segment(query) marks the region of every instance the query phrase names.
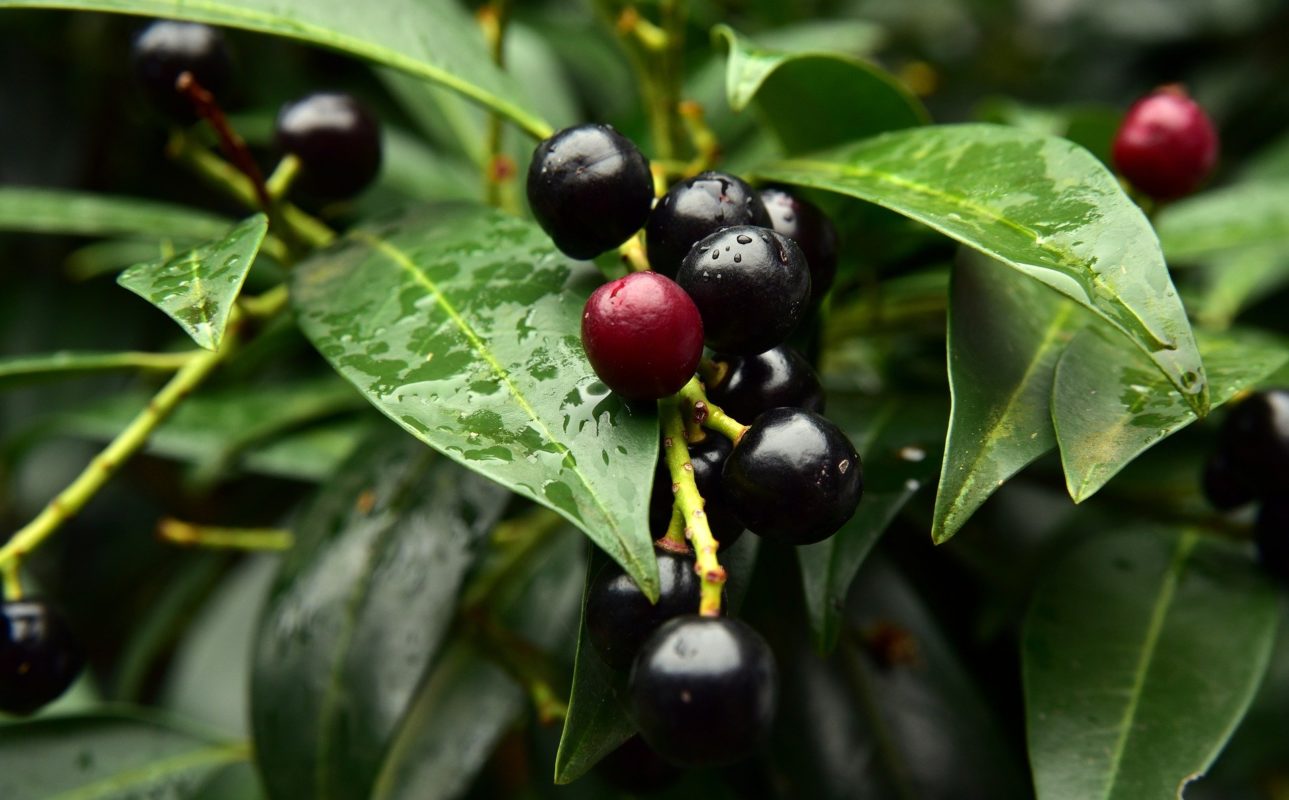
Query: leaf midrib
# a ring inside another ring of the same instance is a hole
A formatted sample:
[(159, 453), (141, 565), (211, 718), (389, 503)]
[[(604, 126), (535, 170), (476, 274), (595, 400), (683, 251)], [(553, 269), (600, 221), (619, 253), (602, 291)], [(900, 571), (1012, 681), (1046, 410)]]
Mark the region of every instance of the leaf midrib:
[(108, 797), (122, 789), (163, 778), (170, 775), (209, 765), (230, 764), (250, 759), (250, 743), (239, 742), (231, 744), (205, 747), (148, 763), (137, 769), (119, 773), (48, 798), (46, 800), (93, 800), (97, 798)]
[[(499, 363), (471, 325), (450, 302), (434, 281), (405, 253), (392, 243), (364, 231), (355, 231), (352, 236), (391, 260), (425, 289), (466, 337), (468, 341), (543, 436), (557, 448), (561, 456), (571, 456), (569, 448), (552, 432), (511, 379), (508, 371)], [(595, 508), (615, 537), (624, 556), (631, 564), (633, 573), (646, 574), (645, 567), (636, 555), (618, 522), (585, 474), (574, 459), (574, 465), (568, 469), (579, 481), (594, 503)], [(566, 511), (556, 508), (557, 513), (573, 521)]]

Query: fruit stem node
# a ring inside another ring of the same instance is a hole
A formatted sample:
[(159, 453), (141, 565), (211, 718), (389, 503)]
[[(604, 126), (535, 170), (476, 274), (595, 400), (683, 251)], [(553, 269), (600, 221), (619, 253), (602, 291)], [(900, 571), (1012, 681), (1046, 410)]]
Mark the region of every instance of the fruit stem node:
[(679, 391), (678, 396), (692, 407), (695, 420), (704, 427), (714, 431), (729, 439), (732, 443), (738, 444), (748, 427), (729, 416), (717, 405), (708, 400), (702, 383), (695, 376)]

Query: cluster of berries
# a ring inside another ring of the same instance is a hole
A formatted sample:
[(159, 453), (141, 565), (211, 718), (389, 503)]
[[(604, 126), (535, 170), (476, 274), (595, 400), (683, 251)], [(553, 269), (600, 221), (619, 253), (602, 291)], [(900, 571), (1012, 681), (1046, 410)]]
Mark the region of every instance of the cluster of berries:
[[(715, 352), (704, 370), (708, 400), (731, 418), (751, 421), (736, 441), (709, 433), (687, 442), (689, 461), (712, 535), (723, 550), (746, 530), (793, 545), (817, 542), (835, 533), (853, 514), (862, 494), (861, 459), (844, 433), (824, 417), (821, 381), (808, 362), (783, 342), (833, 282), (838, 238), (831, 223), (817, 207), (778, 188), (758, 192), (734, 175), (708, 171), (675, 184), (655, 205), (651, 164), (632, 142), (607, 125), (587, 124), (562, 130), (538, 145), (528, 175), (528, 199), (536, 219), (561, 251), (574, 258), (588, 259), (620, 246), (643, 228), (649, 268), (608, 283), (591, 294), (584, 311), (581, 339), (593, 369), (609, 388), (629, 401), (652, 401), (677, 393), (696, 375), (706, 346)], [(683, 765), (731, 763), (752, 753), (767, 736), (777, 702), (777, 669), (765, 639), (743, 622), (723, 616), (698, 616), (701, 584), (693, 554), (657, 551), (661, 598), (653, 605), (617, 564), (607, 564), (591, 580), (585, 617), (590, 641), (606, 665), (629, 673), (629, 704), (644, 742), (671, 762)], [(657, 465), (649, 511), (651, 531), (662, 538), (672, 521), (675, 489), (665, 457)]]
[(1261, 560), (1268, 571), (1284, 580), (1289, 580), (1289, 389), (1273, 389), (1249, 395), (1231, 408), (1219, 433), (1218, 447), (1207, 463), (1203, 477), (1204, 494), (1217, 509), (1230, 510), (1256, 502), (1259, 506), (1255, 530), (1255, 540)]
[[(382, 160), (381, 130), (375, 117), (351, 95), (338, 92), (317, 92), (283, 105), (276, 120), (275, 137), (279, 149), (298, 158), (302, 167), (296, 185), (306, 197), (319, 200), (338, 200), (352, 197), (368, 186), (379, 173)], [(151, 23), (134, 38), (131, 60), (139, 85), (157, 109), (179, 123), (192, 123), (199, 117), (191, 97), (179, 85), (180, 77), (187, 73), (197, 86), (216, 97), (222, 95), (230, 84), (233, 62), (222, 31), (203, 24), (161, 20)]]

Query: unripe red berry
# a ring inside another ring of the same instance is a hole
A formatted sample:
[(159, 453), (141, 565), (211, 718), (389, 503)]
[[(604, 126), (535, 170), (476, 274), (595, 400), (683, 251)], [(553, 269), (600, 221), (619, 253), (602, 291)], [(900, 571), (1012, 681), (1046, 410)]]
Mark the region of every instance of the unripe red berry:
[(685, 291), (668, 278), (653, 272), (639, 272), (603, 285), (593, 292), (584, 309), (582, 328), (583, 345), (594, 371), (610, 389), (629, 400), (655, 400), (675, 393), (691, 378), (701, 358), (703, 345), (703, 328), (698, 309)]
[(1137, 101), (1128, 111), (1116, 135), (1113, 146), (1113, 157), (1116, 167), (1135, 188), (1158, 200), (1174, 199), (1191, 193), (1207, 178), (1216, 163), (1219, 147), (1218, 136), (1210, 120), (1202, 108), (1179, 86), (1167, 86)]

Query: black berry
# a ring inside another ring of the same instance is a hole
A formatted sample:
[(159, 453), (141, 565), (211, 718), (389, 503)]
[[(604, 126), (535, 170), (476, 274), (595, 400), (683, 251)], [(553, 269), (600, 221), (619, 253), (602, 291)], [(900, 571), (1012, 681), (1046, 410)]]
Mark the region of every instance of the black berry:
[(658, 627), (671, 618), (697, 611), (700, 599), (700, 580), (694, 570), (694, 558), (666, 552), (658, 552), (657, 558), (660, 580), (660, 594), (657, 604), (651, 603), (631, 578), (615, 563), (605, 564), (595, 576), (588, 592), (586, 610), (587, 631), (592, 644), (605, 662), (614, 669), (627, 670), (643, 644)]
[(770, 218), (761, 199), (745, 182), (734, 176), (717, 172), (706, 172), (673, 186), (659, 202), (649, 217), (646, 229), (647, 252), (652, 269), (675, 278), (683, 260), (698, 241), (726, 227), (745, 225), (771, 227)]
[(765, 640), (745, 623), (732, 619), (689, 615), (673, 619), (658, 629), (646, 642), (634, 662), (629, 682), (629, 695), (634, 716), (643, 739), (662, 756), (682, 765), (729, 764), (752, 754), (765, 739), (773, 719), (777, 697), (777, 668)]
[(1168, 86), (1139, 100), (1129, 109), (1114, 139), (1113, 159), (1117, 168), (1132, 185), (1153, 198), (1161, 200), (1174, 199), (1191, 193), (1207, 178), (1216, 163), (1219, 148), (1218, 135), (1204, 110), (1178, 86)]
[(670, 279), (652, 272), (639, 272), (597, 287), (585, 305), (582, 323), (583, 346), (593, 369), (609, 388), (630, 400), (654, 400), (675, 393), (691, 378), (701, 358), (703, 342), (703, 323), (697, 308), (688, 295)]
[(730, 506), (748, 529), (759, 535), (796, 545), (815, 543), (833, 535), (854, 513), (863, 493), (861, 461), (851, 442), (836, 425), (816, 413), (799, 409), (777, 408), (756, 417), (727, 460), (723, 473), (723, 483)]
[(607, 756), (597, 765), (597, 773), (609, 783), (624, 792), (639, 793), (650, 793), (659, 791), (674, 783), (682, 773), (677, 767), (666, 761), (649, 747), (639, 735), (630, 738)]
[(1270, 574), (1283, 581), (1289, 582), (1289, 495), (1282, 495), (1275, 498), (1265, 500), (1259, 511), (1255, 528), (1255, 540), (1261, 563)]
[(649, 215), (654, 195), (649, 162), (635, 144), (608, 125), (586, 124), (562, 130), (539, 144), (534, 153), (527, 177), (527, 196), (534, 216), (561, 251), (573, 258), (588, 259), (620, 245), (643, 226)]
[(378, 175), (382, 160), (381, 132), (376, 118), (353, 96), (338, 92), (318, 92), (283, 105), (277, 118), (275, 135), (279, 148), (301, 160), (301, 171), (296, 185), (307, 195), (328, 200), (350, 198), (366, 188)]
[(0, 712), (18, 715), (27, 715), (50, 703), (64, 693), (81, 671), (84, 661), (78, 646), (60, 615), (43, 602), (29, 600), (5, 602), (0, 606)]
[(1233, 472), (1246, 477), (1251, 495), (1264, 498), (1289, 494), (1289, 390), (1273, 389), (1252, 394), (1231, 407), (1219, 435), (1218, 451), (1229, 463)]
[(137, 81), (152, 103), (165, 114), (178, 121), (190, 122), (198, 118), (189, 98), (175, 87), (176, 79), (185, 71), (191, 72), (200, 85), (218, 98), (227, 88), (232, 72), (232, 63), (223, 34), (220, 30), (202, 24), (158, 19), (135, 35), (132, 48), (132, 61)]
[(829, 218), (815, 205), (780, 189), (772, 188), (761, 191), (760, 196), (771, 219), (773, 230), (795, 241), (805, 256), (810, 269), (813, 299), (817, 301), (822, 298), (833, 284), (837, 267), (837, 231)]
[(796, 407), (820, 413), (824, 412), (824, 393), (818, 375), (806, 359), (790, 346), (782, 345), (759, 354), (748, 356), (715, 356), (719, 374), (707, 388), (708, 397), (734, 419), (746, 422), (752, 420), (765, 411), (780, 407)]
[[(732, 447), (727, 438), (714, 434), (708, 434), (700, 441), (689, 445), (689, 454), (696, 485), (705, 502), (704, 511), (713, 536), (723, 549), (732, 545), (742, 533), (743, 526), (729, 509), (721, 483), (721, 471)], [(650, 527), (656, 538), (664, 535), (669, 524), (675, 499), (672, 489), (672, 480), (664, 452), (660, 456), (655, 474), (650, 503)]]
[(1246, 472), (1238, 468), (1238, 464), (1228, 453), (1219, 450), (1210, 457), (1205, 466), (1202, 482), (1202, 486), (1205, 496), (1214, 507), (1220, 510), (1230, 510), (1247, 504), (1257, 499), (1254, 482)]
[(806, 310), (810, 295), (809, 269), (799, 248), (790, 240), (770, 230), (751, 226), (736, 226), (710, 235), (698, 242), (685, 258), (677, 276), (677, 283), (692, 297), (702, 316), (707, 345), (719, 352), (738, 354), (756, 354), (782, 343), (792, 331)]

